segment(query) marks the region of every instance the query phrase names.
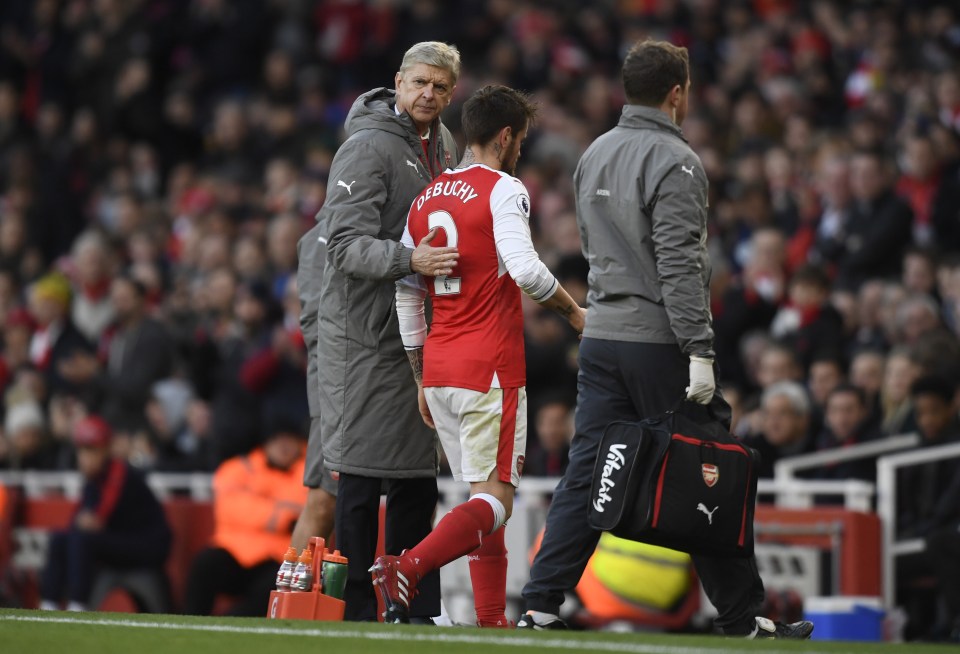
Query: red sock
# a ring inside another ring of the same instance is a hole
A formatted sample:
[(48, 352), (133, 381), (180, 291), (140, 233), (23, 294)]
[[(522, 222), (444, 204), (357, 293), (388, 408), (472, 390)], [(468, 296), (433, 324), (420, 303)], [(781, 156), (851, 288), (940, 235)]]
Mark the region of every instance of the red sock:
[(490, 504), (481, 499), (466, 502), (455, 507), (443, 517), (430, 534), (406, 554), (405, 559), (413, 564), (420, 578), (450, 562), (475, 550), (481, 545), (481, 540), (493, 529), (495, 522), (494, 512)]
[(505, 597), (508, 560), (504, 540), (505, 527), (501, 525), (499, 529), (483, 538), (481, 546), (468, 556), (471, 579), (474, 594), (478, 627), (510, 627), (505, 615)]

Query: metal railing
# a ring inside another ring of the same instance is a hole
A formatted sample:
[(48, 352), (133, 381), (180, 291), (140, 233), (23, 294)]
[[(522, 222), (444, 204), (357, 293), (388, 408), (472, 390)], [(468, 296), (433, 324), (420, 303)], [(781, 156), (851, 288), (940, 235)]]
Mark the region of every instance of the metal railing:
[(920, 436), (915, 431), (905, 434), (887, 437), (879, 440), (858, 444), (847, 447), (832, 449), (788, 457), (778, 460), (774, 465), (774, 479), (778, 480), (795, 478), (798, 471), (815, 469), (825, 465), (833, 464), (869, 458), (874, 458), (882, 455), (915, 447), (920, 443)]
[(882, 575), (884, 607), (893, 608), (896, 595), (896, 557), (901, 555), (922, 552), (925, 548), (924, 539), (908, 539), (897, 541), (896, 534), (897, 469), (944, 459), (960, 457), (960, 442), (884, 456), (877, 460), (877, 485), (878, 491), (877, 512), (881, 520), (882, 530)]
[[(811, 480), (788, 478), (758, 480), (758, 494), (776, 496), (778, 508), (812, 508), (816, 496), (841, 496), (846, 509), (869, 512), (875, 485), (861, 480)], [(75, 499), (79, 498), (83, 482), (78, 472), (0, 471), (0, 485), (22, 488), (27, 498), (39, 498), (52, 493)], [(146, 482), (161, 500), (182, 495), (198, 501), (212, 500), (212, 475), (208, 473), (155, 473), (146, 474)], [(527, 477), (523, 479), (518, 490), (518, 496), (527, 498), (529, 502), (539, 502), (545, 507), (560, 478)], [(438, 478), (439, 490), (448, 504), (455, 504), (467, 499), (469, 492), (468, 485), (448, 477)]]

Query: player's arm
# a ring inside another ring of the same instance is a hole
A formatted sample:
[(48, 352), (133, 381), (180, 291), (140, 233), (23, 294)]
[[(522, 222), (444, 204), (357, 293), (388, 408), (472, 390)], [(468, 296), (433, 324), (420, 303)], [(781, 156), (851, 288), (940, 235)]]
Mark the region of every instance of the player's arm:
[[(396, 307), (401, 337), (418, 389), (418, 402), (421, 415), (427, 425), (434, 429), (434, 424), (427, 405), (422, 385), (423, 373), (423, 349), (427, 332), (424, 305), (425, 307), (426, 290), (421, 275), (413, 274), (396, 281)], [(413, 249), (413, 241), (408, 228), (405, 229), (400, 244)]]
[(583, 331), (586, 313), (584, 309), (578, 306), (541, 260), (534, 248), (529, 226), (529, 196), (521, 183), (511, 178), (504, 178), (495, 186), (491, 196), (491, 207), (494, 235), (497, 251), (509, 274), (523, 291), (534, 300), (564, 317), (579, 334)]

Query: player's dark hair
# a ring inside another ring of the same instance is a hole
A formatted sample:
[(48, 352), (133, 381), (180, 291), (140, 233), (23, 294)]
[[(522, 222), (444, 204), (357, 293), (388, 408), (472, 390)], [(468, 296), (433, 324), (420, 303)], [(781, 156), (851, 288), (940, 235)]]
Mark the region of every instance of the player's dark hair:
[(510, 127), (515, 136), (535, 119), (538, 108), (529, 95), (503, 85), (487, 85), (475, 92), (465, 103), (462, 109), (461, 123), (467, 145), (477, 145), (484, 146), (491, 142), (503, 128)]
[(642, 40), (636, 43), (627, 54), (622, 67), (622, 77), (625, 94), (629, 103), (654, 107), (659, 107), (673, 88), (678, 85), (684, 89), (689, 79), (689, 56), (686, 48), (677, 46), (665, 41)]

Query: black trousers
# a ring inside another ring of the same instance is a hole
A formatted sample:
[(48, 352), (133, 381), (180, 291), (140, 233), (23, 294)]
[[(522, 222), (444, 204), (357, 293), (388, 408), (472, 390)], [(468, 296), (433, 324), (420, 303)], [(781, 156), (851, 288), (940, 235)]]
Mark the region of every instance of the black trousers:
[(933, 565), (939, 582), (939, 588), (945, 603), (951, 625), (955, 629), (960, 629), (960, 524), (955, 523), (933, 533), (927, 540), (927, 549), (933, 561)]
[[(348, 577), (345, 592), (345, 620), (370, 621), (377, 619), (377, 601), (369, 569), (374, 561), (378, 535), (381, 488), (385, 483), (387, 493), (385, 531), (385, 550), (387, 554), (398, 555), (405, 549), (411, 549), (430, 533), (438, 497), (436, 478), (384, 479), (341, 473), (338, 486), (335, 523), (337, 546), (348, 559)], [(418, 594), (411, 603), (410, 618), (436, 617), (440, 612), (440, 576), (437, 570), (422, 578), (417, 587)]]
[(46, 564), (40, 579), (40, 591), (42, 599), (58, 602), (64, 599), (82, 603), (89, 601), (94, 579), (99, 568), (104, 565), (114, 568), (141, 568), (162, 566), (169, 551), (169, 540), (162, 535), (117, 533), (104, 530), (88, 531), (72, 528), (50, 534)]
[(269, 602), (270, 591), (276, 588), (276, 575), (281, 562), (267, 559), (249, 568), (240, 565), (230, 552), (222, 548), (211, 547), (201, 551), (191, 564), (184, 601), (183, 613), (191, 615), (211, 615), (217, 595), (222, 593), (237, 596), (237, 601), (230, 607), (229, 616), (265, 617)]
[[(684, 396), (689, 377), (689, 362), (676, 345), (636, 343), (583, 338), (580, 348), (575, 433), (570, 450), (568, 467), (554, 494), (547, 516), (544, 538), (531, 570), (531, 578), (522, 591), (528, 609), (556, 613), (564, 599), (564, 592), (574, 590), (602, 533), (588, 527), (589, 497), (593, 471), (601, 438), (606, 425), (617, 420), (637, 420), (658, 415), (675, 407)], [(697, 555), (692, 559), (707, 595), (719, 612), (715, 625), (729, 635), (750, 632), (764, 598), (764, 589), (754, 558), (720, 558)], [(729, 407), (717, 392), (712, 403), (717, 416), (729, 416)]]

